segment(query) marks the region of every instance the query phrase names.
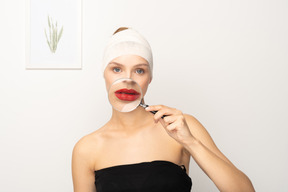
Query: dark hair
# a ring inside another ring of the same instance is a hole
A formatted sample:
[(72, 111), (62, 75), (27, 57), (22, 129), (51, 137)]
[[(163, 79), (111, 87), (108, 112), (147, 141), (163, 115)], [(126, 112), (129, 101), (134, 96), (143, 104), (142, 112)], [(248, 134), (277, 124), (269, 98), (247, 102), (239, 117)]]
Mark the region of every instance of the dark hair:
[(121, 31), (128, 29), (127, 27), (121, 27), (117, 29), (113, 34), (113, 35)]

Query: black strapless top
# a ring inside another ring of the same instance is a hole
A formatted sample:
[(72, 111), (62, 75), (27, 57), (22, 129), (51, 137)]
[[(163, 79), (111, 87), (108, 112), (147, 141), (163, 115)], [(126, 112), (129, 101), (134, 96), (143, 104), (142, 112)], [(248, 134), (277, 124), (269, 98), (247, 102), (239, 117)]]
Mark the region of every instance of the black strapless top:
[(153, 161), (151, 162), (147, 162), (132, 164), (123, 165), (119, 165), (102, 169), (95, 171), (95, 183), (97, 192), (190, 192), (192, 185), (191, 178), (187, 175), (186, 170), (184, 166), (180, 166), (168, 161)]

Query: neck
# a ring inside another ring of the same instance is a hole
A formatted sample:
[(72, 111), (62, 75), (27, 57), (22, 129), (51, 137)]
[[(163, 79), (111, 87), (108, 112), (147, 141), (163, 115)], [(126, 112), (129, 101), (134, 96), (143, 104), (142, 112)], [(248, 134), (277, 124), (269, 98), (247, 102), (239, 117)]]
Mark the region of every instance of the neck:
[(113, 124), (113, 127), (117, 127), (118, 129), (127, 130), (135, 130), (139, 129), (143, 127), (147, 127), (149, 124), (154, 123), (152, 115), (143, 108), (139, 106), (134, 110), (130, 112), (120, 112), (113, 109), (112, 116), (109, 122)]

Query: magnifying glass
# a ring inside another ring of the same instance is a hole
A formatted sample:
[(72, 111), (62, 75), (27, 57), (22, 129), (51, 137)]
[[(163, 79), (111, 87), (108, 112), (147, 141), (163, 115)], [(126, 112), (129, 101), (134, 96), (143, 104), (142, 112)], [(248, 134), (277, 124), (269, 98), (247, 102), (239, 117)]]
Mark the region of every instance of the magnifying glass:
[[(143, 97), (141, 88), (139, 84), (135, 81), (129, 78), (121, 78), (112, 83), (109, 89), (108, 94), (109, 101), (113, 108), (118, 111), (123, 112), (130, 112), (134, 110), (139, 106), (143, 107), (144, 108), (148, 107), (149, 105), (143, 103)], [(149, 111), (154, 114), (158, 112), (156, 111)], [(165, 117), (164, 115), (162, 118)]]

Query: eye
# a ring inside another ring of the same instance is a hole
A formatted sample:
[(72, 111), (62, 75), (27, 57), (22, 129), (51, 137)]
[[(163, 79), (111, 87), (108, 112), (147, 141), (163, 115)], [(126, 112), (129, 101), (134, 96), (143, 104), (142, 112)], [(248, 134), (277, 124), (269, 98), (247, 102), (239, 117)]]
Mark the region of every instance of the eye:
[(121, 69), (119, 67), (115, 67), (114, 66), (113, 71), (117, 73), (121, 72)]
[(143, 74), (144, 72), (144, 70), (142, 69), (136, 69), (136, 73), (139, 74)]

